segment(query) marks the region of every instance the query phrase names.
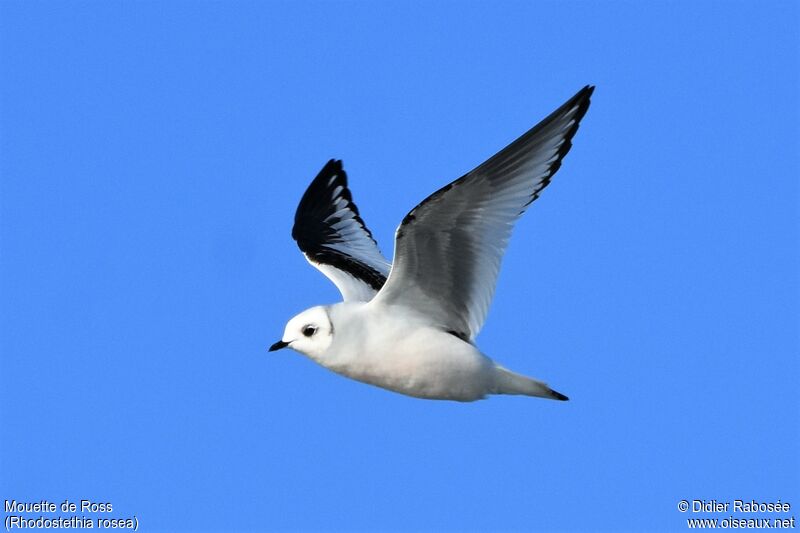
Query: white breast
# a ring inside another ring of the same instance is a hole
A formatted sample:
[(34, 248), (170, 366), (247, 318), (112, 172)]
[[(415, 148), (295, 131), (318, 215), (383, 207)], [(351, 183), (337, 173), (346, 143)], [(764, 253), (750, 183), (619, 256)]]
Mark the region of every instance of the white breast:
[(372, 306), (349, 307), (333, 311), (335, 330), (334, 341), (326, 357), (317, 362), (336, 372), (357, 380), (415, 397), (470, 401), (484, 397), (493, 387), (493, 363), (473, 346), (450, 334), (426, 325), (412, 316), (397, 316), (392, 308), (376, 309)]

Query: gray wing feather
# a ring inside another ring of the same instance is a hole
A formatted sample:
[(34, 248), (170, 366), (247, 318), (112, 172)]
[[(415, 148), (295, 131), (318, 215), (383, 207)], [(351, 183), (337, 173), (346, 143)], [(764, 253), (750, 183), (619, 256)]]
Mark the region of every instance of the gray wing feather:
[(477, 168), (429, 196), (406, 216), (396, 231), (394, 261), (386, 283), (373, 300), (376, 304), (405, 306), (422, 314), (440, 328), (472, 341), (483, 325), (492, 299), (500, 266), (514, 223), (548, 184), (571, 146), (571, 140), (588, 108), (594, 87), (587, 86), (540, 123)]

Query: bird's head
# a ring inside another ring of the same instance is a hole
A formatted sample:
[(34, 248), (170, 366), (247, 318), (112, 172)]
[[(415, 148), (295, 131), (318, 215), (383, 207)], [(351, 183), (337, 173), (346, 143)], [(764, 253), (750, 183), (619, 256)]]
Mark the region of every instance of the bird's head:
[(271, 346), (268, 351), (274, 351), (287, 347), (317, 360), (321, 358), (332, 342), (333, 336), (333, 328), (328, 311), (324, 306), (317, 306), (302, 312), (294, 317), (287, 323), (282, 339)]

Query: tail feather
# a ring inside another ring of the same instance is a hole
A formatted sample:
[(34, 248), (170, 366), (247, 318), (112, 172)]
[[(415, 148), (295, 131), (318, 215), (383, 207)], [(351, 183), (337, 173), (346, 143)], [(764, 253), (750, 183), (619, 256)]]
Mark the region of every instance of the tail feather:
[(495, 394), (502, 394), (523, 395), (546, 398), (563, 401), (568, 401), (568, 397), (550, 388), (546, 383), (517, 374), (501, 366), (495, 365)]

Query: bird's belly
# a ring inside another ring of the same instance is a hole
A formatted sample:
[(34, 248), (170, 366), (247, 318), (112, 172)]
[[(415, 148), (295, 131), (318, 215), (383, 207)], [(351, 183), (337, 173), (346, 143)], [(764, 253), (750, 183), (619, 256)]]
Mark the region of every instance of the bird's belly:
[(406, 335), (399, 335), (390, 342), (385, 342), (380, 346), (362, 346), (359, 354), (333, 370), (357, 380), (407, 395), (421, 398), (471, 401), (483, 398), (491, 389), (492, 363), (471, 345), (449, 334), (436, 330), (420, 330)]

